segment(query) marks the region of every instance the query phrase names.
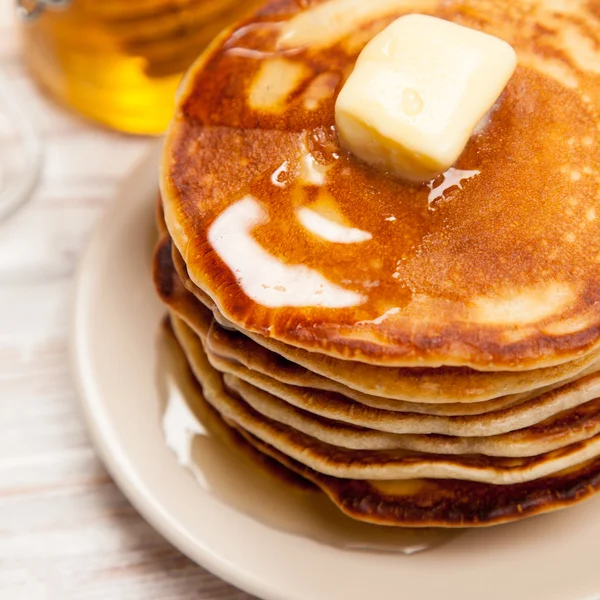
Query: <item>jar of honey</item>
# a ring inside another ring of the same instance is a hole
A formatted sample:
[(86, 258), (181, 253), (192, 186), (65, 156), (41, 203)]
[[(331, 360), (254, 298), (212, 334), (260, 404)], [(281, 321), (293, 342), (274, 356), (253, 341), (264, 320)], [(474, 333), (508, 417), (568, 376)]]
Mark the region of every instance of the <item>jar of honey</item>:
[(158, 134), (164, 131), (173, 114), (174, 96), (182, 74), (219, 32), (257, 5), (260, 0), (17, 0), (17, 7), (24, 24), (23, 28), (25, 57), (34, 76), (50, 94), (69, 107), (112, 128), (137, 134)]

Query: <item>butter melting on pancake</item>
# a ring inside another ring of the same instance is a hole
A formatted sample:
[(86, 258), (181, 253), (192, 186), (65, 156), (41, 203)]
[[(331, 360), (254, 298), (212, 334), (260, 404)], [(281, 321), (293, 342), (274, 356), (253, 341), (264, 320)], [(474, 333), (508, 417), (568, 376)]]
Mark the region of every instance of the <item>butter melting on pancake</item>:
[[(598, 118), (600, 99), (597, 64), (588, 50), (600, 40), (598, 16), (582, 6), (579, 12), (561, 14), (554, 3), (531, 0), (526, 9), (510, 0), (377, 3), (377, 13), (343, 11), (358, 4), (349, 0), (315, 1), (304, 11), (296, 1), (270, 3), (249, 22), (216, 44), (187, 77), (165, 149), (162, 183), (169, 231), (185, 260), (193, 281), (213, 299), (225, 317), (241, 328), (304, 349), (375, 364), (402, 366), (466, 365), (482, 370), (525, 370), (564, 363), (591, 352), (600, 343), (600, 230)], [(332, 117), (335, 98), (366, 40), (398, 17), (415, 9), (502, 37), (518, 51), (519, 64), (485, 130), (471, 139), (455, 168), (480, 174), (448, 190), (430, 211), (428, 186), (412, 187), (385, 176), (340, 149)], [(343, 225), (366, 234), (351, 244), (318, 236), (297, 217), (325, 200), (343, 217)], [(270, 100), (259, 93), (269, 69), (286, 70), (289, 93)], [(320, 34), (292, 47), (285, 23), (311, 23)], [(218, 244), (220, 219), (237, 209), (240, 218), (230, 231), (227, 253)], [(318, 78), (337, 83), (328, 96), (307, 103), (306, 92)], [(329, 39), (320, 17), (333, 7), (344, 17)], [(322, 183), (301, 177), (307, 154), (324, 172)], [(259, 268), (249, 274), (247, 265), (253, 261)], [(255, 219), (241, 209), (250, 206)], [(277, 68), (264, 65), (277, 60)]]

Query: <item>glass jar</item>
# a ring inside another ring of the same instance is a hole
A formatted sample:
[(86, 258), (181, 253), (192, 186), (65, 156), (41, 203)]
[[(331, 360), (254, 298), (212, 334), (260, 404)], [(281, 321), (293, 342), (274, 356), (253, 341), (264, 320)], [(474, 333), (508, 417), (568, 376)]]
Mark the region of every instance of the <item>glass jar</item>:
[(183, 73), (218, 33), (258, 4), (260, 0), (17, 0), (17, 6), (24, 23), (24, 50), (27, 62), (34, 76), (50, 94), (66, 105), (91, 118), (115, 129), (138, 134), (157, 134), (164, 131), (172, 116), (175, 92)]

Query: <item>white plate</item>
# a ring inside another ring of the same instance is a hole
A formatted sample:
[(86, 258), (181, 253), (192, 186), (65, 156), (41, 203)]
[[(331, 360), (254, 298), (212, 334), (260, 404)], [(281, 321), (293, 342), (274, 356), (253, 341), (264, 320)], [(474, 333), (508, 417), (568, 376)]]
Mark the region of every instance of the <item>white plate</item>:
[[(600, 600), (600, 497), (561, 512), (515, 524), (469, 532), (436, 549), (410, 556), (392, 553), (343, 549), (337, 544), (321, 543), (284, 527), (275, 527), (270, 519), (255, 518), (257, 505), (277, 516), (277, 522), (303, 523), (307, 516), (294, 513), (298, 506), (279, 502), (277, 495), (248, 477), (228, 478), (227, 467), (219, 464), (219, 476), (228, 482), (233, 503), (199, 485), (165, 445), (161, 423), (160, 369), (156, 336), (164, 310), (155, 297), (150, 275), (154, 206), (157, 194), (158, 146), (133, 174), (96, 233), (82, 261), (76, 293), (73, 338), (73, 357), (85, 412), (99, 450), (119, 486), (148, 521), (185, 554), (224, 579), (266, 600), (337, 600), (459, 599)], [(256, 505), (250, 510), (244, 510), (245, 503)]]

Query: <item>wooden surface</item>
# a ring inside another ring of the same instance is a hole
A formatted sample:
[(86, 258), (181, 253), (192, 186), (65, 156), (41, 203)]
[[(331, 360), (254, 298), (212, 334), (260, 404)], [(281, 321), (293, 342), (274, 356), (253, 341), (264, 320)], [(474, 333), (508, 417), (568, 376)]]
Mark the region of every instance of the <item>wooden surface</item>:
[(107, 132), (66, 113), (41, 95), (28, 77), (19, 58), (17, 33), (12, 18), (12, 0), (0, 0), (0, 70), (7, 76), (16, 95), (28, 111), (45, 144), (45, 162), (41, 182), (30, 203), (0, 227), (0, 600), (165, 600), (216, 599), (241, 600), (250, 598), (197, 567), (171, 546), (142, 519), (114, 485), (92, 448), (76, 399), (69, 366), (68, 337), (73, 276), (78, 259), (93, 228), (124, 177), (148, 145), (148, 140)]

